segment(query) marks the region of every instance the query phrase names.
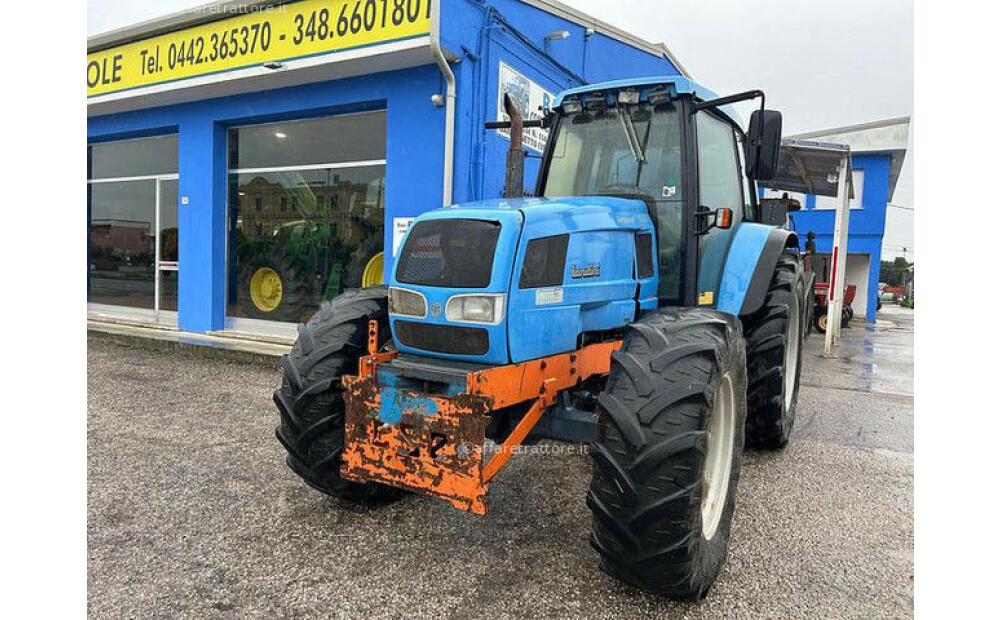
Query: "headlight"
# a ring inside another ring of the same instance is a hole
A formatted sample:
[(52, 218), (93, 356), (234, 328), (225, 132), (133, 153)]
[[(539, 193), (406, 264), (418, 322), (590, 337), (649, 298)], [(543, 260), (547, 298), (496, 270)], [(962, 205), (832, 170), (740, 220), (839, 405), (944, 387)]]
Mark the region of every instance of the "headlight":
[(448, 300), (445, 310), (445, 316), (448, 321), (482, 323), (495, 325), (501, 322), (503, 318), (505, 299), (505, 294), (463, 294), (453, 296)]
[(393, 314), (421, 318), (426, 317), (427, 311), (427, 304), (423, 294), (401, 288), (389, 287), (389, 312)]

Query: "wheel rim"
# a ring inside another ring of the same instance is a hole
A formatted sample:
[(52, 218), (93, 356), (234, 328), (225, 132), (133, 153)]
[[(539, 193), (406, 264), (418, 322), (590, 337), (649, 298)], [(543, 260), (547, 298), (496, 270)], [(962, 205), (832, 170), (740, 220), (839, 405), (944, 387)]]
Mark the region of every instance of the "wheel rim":
[(380, 252), (369, 260), (364, 269), (362, 276), (361, 286), (365, 288), (378, 285), (383, 283), (384, 259), (384, 253)]
[(266, 312), (274, 311), (281, 304), (282, 292), (282, 282), (278, 273), (269, 267), (262, 267), (255, 271), (250, 281), (250, 294), (253, 304), (260, 310)]
[(715, 393), (713, 409), (707, 436), (707, 450), (703, 475), (703, 489), (701, 505), (702, 531), (705, 538), (711, 540), (718, 529), (726, 503), (733, 460), (735, 429), (735, 397), (732, 377), (727, 372)]
[(799, 299), (794, 293), (789, 310), (788, 331), (786, 335), (785, 357), (784, 398), (786, 411), (790, 408), (793, 400), (801, 335), (801, 316)]

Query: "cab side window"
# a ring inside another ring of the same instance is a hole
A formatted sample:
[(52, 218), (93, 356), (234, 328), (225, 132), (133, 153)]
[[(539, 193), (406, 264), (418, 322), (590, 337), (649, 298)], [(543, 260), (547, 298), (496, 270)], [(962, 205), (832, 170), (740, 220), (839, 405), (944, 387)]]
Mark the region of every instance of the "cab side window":
[(699, 305), (714, 304), (731, 237), (743, 216), (744, 204), (742, 173), (737, 152), (736, 133), (731, 125), (705, 111), (696, 114), (696, 129), (698, 148), (699, 205), (714, 210), (722, 208), (732, 209), (733, 215), (732, 227), (728, 229), (713, 229), (699, 238), (699, 259), (697, 301)]

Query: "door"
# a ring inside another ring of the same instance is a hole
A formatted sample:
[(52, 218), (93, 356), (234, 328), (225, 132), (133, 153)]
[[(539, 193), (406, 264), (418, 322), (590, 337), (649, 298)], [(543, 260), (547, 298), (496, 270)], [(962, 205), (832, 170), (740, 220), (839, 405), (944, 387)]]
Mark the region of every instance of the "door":
[(716, 300), (722, 272), (732, 237), (742, 217), (744, 208), (743, 185), (743, 176), (740, 169), (735, 130), (731, 124), (704, 110), (696, 114), (696, 126), (698, 165), (699, 207), (706, 207), (712, 211), (723, 208), (731, 208), (733, 215), (732, 226), (728, 229), (713, 228), (707, 233), (698, 238), (699, 257), (696, 304), (701, 305), (713, 305)]
[(161, 310), (176, 312), (177, 306), (179, 264), (178, 259), (179, 238), (178, 227), (178, 178), (159, 178), (157, 182), (156, 200), (155, 277), (154, 316), (159, 323)]

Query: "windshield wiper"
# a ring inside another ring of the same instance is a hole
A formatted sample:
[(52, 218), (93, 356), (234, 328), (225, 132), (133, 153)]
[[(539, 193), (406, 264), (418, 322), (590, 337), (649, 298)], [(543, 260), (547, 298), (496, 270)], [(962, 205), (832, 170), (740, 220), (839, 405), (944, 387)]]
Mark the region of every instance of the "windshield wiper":
[(648, 145), (649, 140), (653, 123), (651, 120), (647, 124), (645, 134), (642, 143), (639, 147), (640, 152), (643, 156), (643, 160), (639, 161), (638, 164), (636, 174), (636, 186), (639, 186), (645, 163), (644, 152)]
[(623, 127), (633, 155), (637, 162), (641, 164), (645, 162), (644, 152), (642, 147), (639, 142), (634, 126), (627, 108), (622, 108), (619, 115), (622, 121)]

